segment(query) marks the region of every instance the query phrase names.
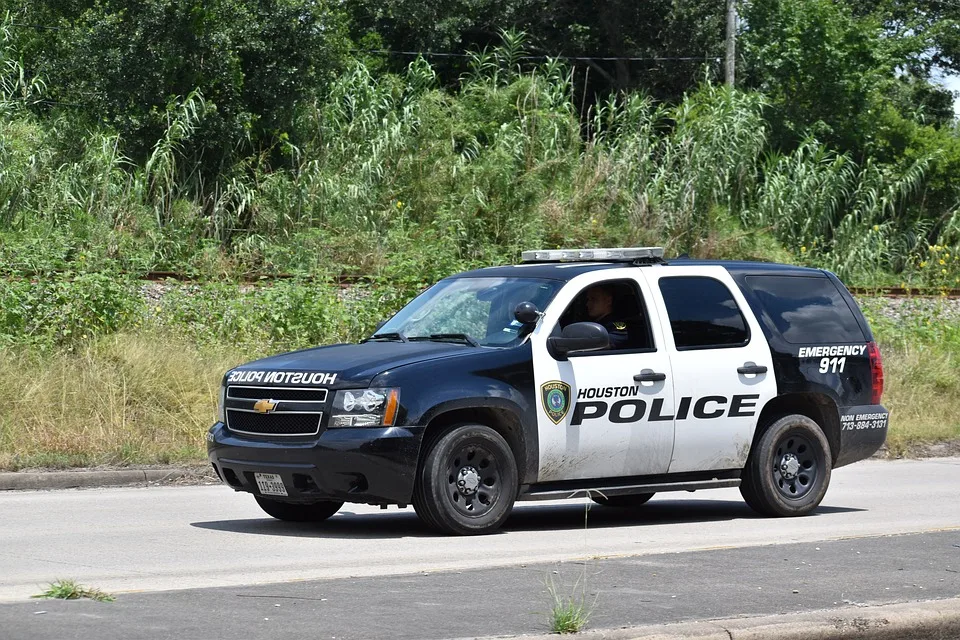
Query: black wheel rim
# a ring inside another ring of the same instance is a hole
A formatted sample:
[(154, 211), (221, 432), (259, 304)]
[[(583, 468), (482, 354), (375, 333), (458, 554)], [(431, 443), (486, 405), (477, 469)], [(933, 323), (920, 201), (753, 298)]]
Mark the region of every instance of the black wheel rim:
[(496, 504), (501, 493), (502, 473), (500, 462), (493, 453), (481, 444), (469, 443), (460, 446), (449, 456), (446, 471), (446, 496), (455, 510), (464, 516), (474, 518), (485, 516)]
[(795, 500), (801, 499), (811, 492), (817, 484), (821, 471), (821, 463), (817, 447), (807, 436), (796, 434), (787, 434), (778, 443), (773, 460), (773, 477), (775, 485), (780, 494), (786, 499)]

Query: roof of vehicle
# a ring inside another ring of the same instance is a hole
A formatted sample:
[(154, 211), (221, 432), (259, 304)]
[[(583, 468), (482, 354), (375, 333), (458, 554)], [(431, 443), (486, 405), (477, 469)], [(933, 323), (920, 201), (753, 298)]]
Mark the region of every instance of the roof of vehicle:
[[(615, 269), (629, 267), (631, 263), (619, 262), (542, 262), (488, 267), (449, 276), (458, 278), (463, 277), (541, 278), (567, 281), (584, 273), (604, 269)], [(686, 258), (675, 258), (661, 263), (643, 265), (636, 268), (656, 268), (661, 264), (676, 266), (721, 266), (733, 273), (741, 273), (775, 275), (823, 276), (824, 272), (818, 269), (775, 263), (715, 260), (698, 260)]]

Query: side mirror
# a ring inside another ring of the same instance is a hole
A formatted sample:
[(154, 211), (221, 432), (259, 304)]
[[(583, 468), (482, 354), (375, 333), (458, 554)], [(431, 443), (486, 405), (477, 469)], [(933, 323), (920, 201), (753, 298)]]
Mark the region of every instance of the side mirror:
[(535, 304), (525, 301), (517, 305), (514, 311), (514, 315), (517, 320), (525, 325), (530, 324), (536, 324), (540, 317), (539, 311)]
[(608, 331), (601, 324), (590, 322), (580, 322), (569, 325), (564, 328), (560, 337), (552, 337), (548, 339), (548, 346), (553, 354), (562, 358), (572, 352), (601, 350), (609, 347), (610, 340)]

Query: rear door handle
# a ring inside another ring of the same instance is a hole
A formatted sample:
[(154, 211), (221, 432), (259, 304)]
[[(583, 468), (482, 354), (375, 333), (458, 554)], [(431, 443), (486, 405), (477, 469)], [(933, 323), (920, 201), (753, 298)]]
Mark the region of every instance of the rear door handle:
[(737, 369), (739, 374), (762, 374), (767, 372), (767, 367), (763, 365), (757, 365), (751, 362), (747, 362), (742, 366)]
[(643, 369), (640, 374), (634, 375), (633, 379), (638, 382), (658, 382), (666, 380), (666, 374), (655, 372), (651, 369)]

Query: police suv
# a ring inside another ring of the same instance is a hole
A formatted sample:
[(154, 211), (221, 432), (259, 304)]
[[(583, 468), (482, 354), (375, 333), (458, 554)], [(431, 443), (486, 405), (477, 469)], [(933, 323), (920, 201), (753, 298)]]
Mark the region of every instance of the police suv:
[(827, 271), (775, 264), (665, 259), (661, 248), (524, 251), (522, 264), (485, 268), (448, 277), (426, 290), (361, 343), (321, 347), (269, 357), (231, 370), (223, 377), (218, 420), (207, 434), (209, 456), (220, 479), (236, 490), (252, 493), (266, 514), (288, 521), (321, 521), (335, 514), (344, 502), (412, 505), (429, 527), (452, 534), (485, 534), (502, 526), (517, 499), (553, 499), (585, 494), (610, 507), (636, 507), (658, 492), (738, 486), (748, 506), (769, 517), (810, 514), (823, 500), (833, 469), (868, 457), (883, 444), (889, 415), (880, 403), (883, 386), (881, 357), (866, 321), (844, 284)]

